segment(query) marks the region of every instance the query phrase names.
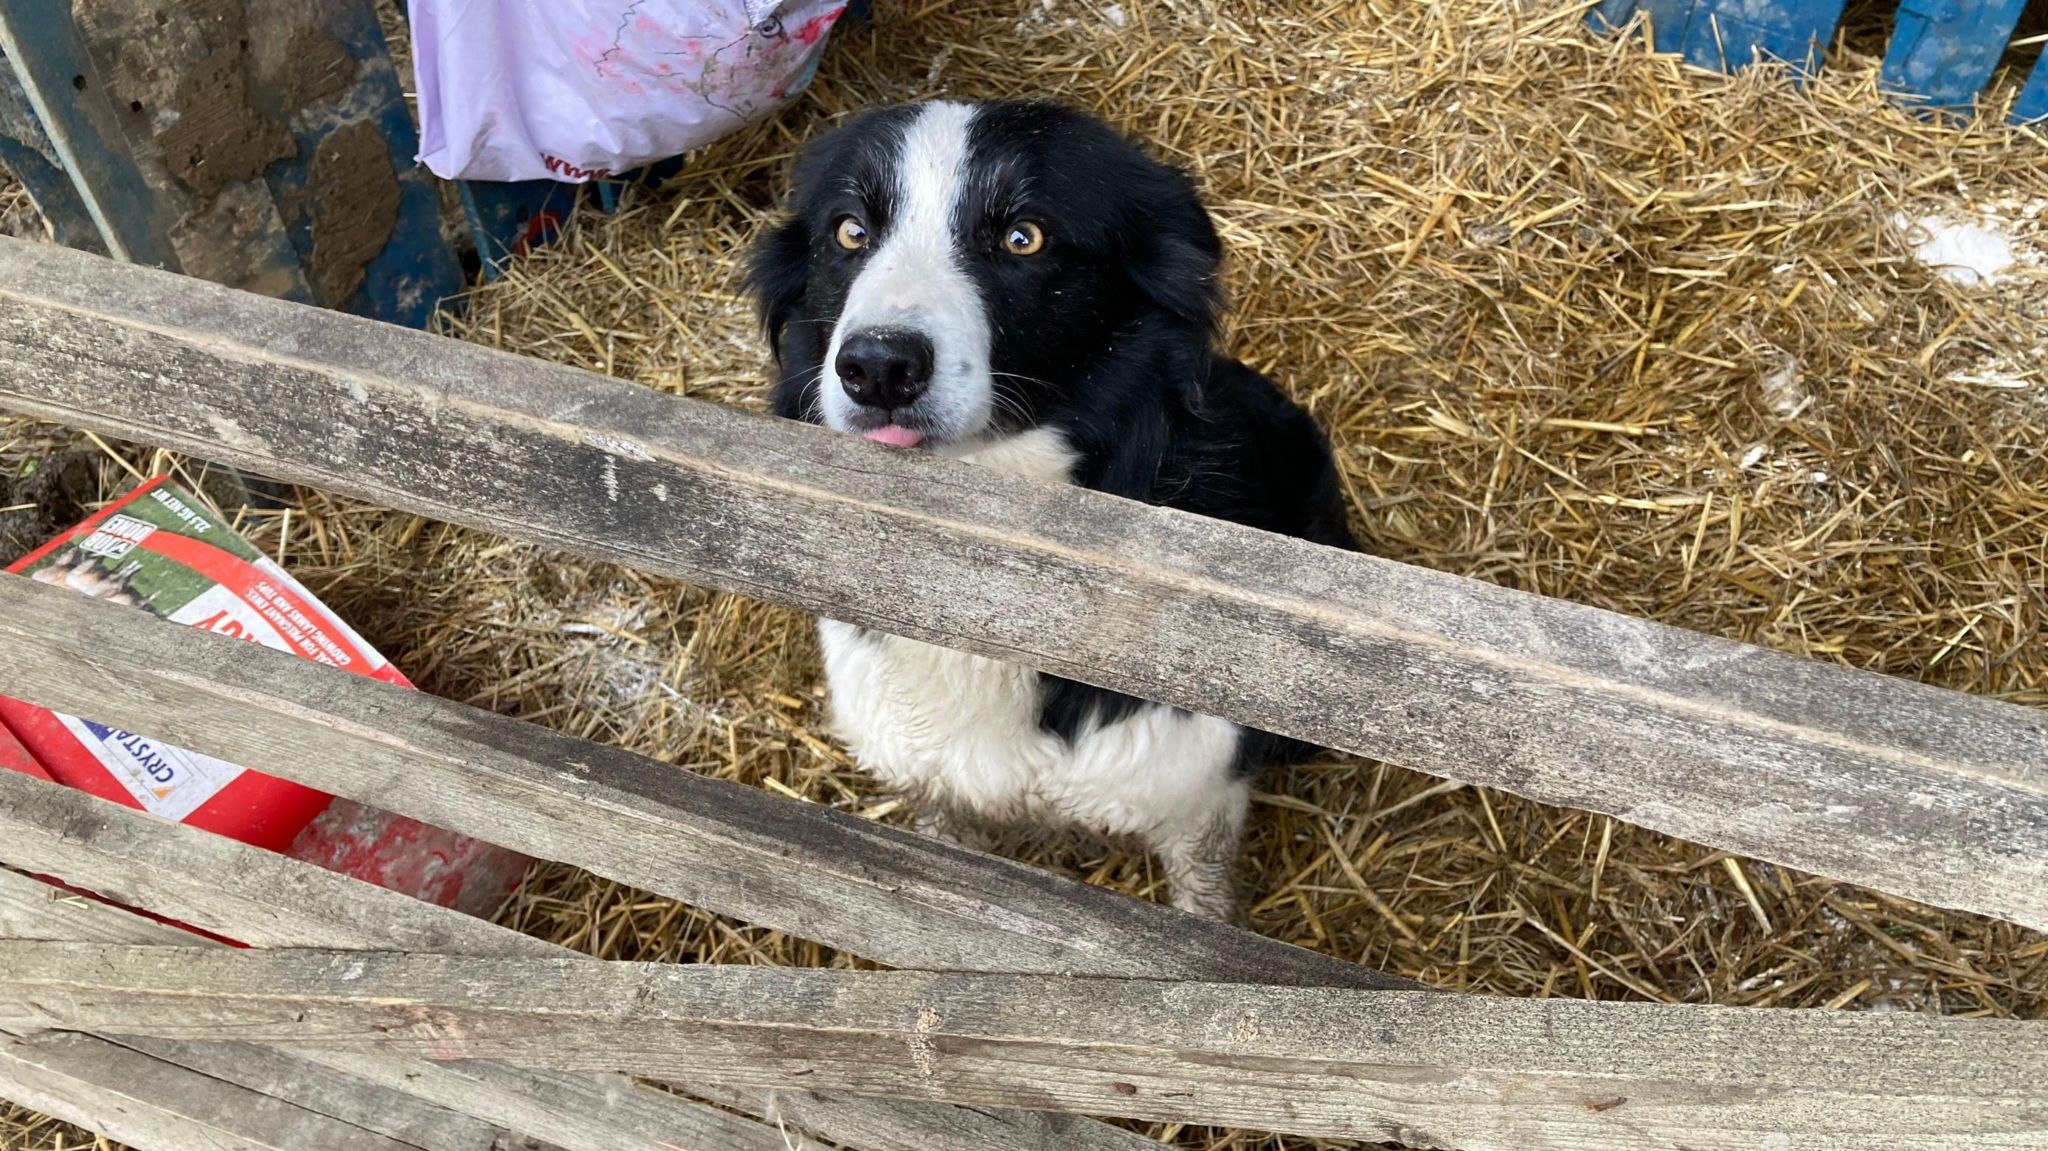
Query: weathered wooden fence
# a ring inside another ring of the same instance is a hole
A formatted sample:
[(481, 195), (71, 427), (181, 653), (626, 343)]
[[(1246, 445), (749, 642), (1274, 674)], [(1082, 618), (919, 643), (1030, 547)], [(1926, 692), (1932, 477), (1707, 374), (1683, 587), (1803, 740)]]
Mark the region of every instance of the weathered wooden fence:
[[(0, 860), (263, 948), (214, 952), (195, 937), (0, 871), (0, 1093), (148, 1146), (485, 1146), (770, 1148), (805, 1132), (855, 1148), (1142, 1147), (1144, 1139), (1079, 1115), (1157, 1118), (1456, 1148), (2048, 1147), (2048, 1027), (2003, 1021), (1469, 997), (1425, 991), (1366, 969), (811, 805), (724, 782), (25, 581), (0, 581), (0, 693), (117, 725), (861, 955), (900, 972), (775, 971), (603, 963), (354, 881), (23, 777), (0, 776)], [(419, 334), (48, 247), (0, 243), (0, 406), (1043, 669), (1935, 903), (2048, 928), (2048, 719), (2030, 710), (1841, 669), (1087, 492), (1047, 487)], [(670, 1080), (685, 1096), (593, 1071)]]

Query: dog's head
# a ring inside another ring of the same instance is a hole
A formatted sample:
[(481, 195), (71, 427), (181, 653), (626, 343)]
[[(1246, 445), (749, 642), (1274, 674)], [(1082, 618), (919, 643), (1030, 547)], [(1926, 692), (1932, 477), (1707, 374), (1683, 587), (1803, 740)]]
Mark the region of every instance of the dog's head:
[[(1085, 399), (1076, 394), (1123, 343), (1174, 340), (1205, 351), (1217, 308), (1218, 237), (1188, 179), (1087, 115), (1044, 103), (924, 103), (868, 112), (816, 141), (797, 164), (788, 220), (767, 235), (754, 254), (750, 278), (782, 371), (774, 402), (777, 412), (899, 446), (959, 444), (1035, 426)], [(1159, 389), (1196, 386), (1192, 378), (1157, 379)]]

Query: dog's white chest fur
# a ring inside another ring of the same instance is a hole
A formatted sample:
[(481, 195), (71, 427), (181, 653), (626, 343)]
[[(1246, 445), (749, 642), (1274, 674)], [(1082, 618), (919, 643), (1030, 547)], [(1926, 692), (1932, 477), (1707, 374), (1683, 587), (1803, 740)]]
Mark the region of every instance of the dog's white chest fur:
[[(1136, 834), (1151, 839), (1195, 833), (1211, 819), (1221, 794), (1230, 792), (1240, 730), (1231, 723), (1148, 704), (1110, 725), (1091, 728), (1070, 742), (1039, 727), (1041, 687), (1037, 673), (1012, 665), (823, 619), (820, 625), (835, 730), (864, 768), (897, 788), (992, 819), (1075, 822), (1111, 834)], [(965, 460), (1051, 482), (1069, 482), (1075, 457), (1057, 432), (1042, 429), (957, 453)]]

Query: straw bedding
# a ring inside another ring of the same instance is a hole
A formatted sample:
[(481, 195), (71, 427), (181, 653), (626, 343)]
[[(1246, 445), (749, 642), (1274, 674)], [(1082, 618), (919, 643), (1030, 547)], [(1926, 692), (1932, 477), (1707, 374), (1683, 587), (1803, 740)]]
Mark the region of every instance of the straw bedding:
[[(1097, 110), (1198, 174), (1231, 252), (1229, 348), (1284, 383), (1330, 430), (1367, 545), (1391, 557), (1845, 664), (2048, 707), (2048, 265), (2048, 142), (2004, 128), (2002, 108), (1966, 127), (1926, 123), (1887, 106), (1874, 90), (1882, 33), (1859, 8), (1821, 77), (1801, 89), (1769, 70), (1724, 79), (1583, 31), (1576, 9), (1513, 0), (1099, 3), (1089, 0), (885, 4), (874, 26), (841, 31), (810, 94), (788, 115), (703, 151), (667, 189), (632, 191), (618, 214), (581, 213), (566, 237), (471, 294), (448, 334), (714, 401), (760, 407), (768, 361), (736, 279), (741, 250), (768, 218), (791, 150), (830, 118), (880, 100), (1046, 94)], [(1336, 758), (1265, 781), (1245, 865), (1262, 933), (1455, 989), (1497, 993), (2038, 1017), (2048, 996), (2048, 938), (1995, 922), (1930, 909), (1617, 824), (1355, 759)], [(894, 821), (906, 814), (868, 784), (825, 735), (816, 651), (800, 615), (302, 491), (285, 511), (244, 511), (242, 525), (430, 690), (731, 779)], [(549, 866), (502, 913), (506, 922), (604, 957), (845, 965), (847, 956)], [(154, 465), (200, 466), (17, 422), (0, 426), (0, 465), (76, 448), (105, 494)], [(1152, 899), (1162, 882), (1144, 861), (1090, 842), (1022, 846), (1038, 864)], [(1985, 284), (1922, 264), (1913, 251), (1959, 223), (2002, 236), (2011, 264)], [(1319, 1145), (1247, 1132), (1150, 1128), (1179, 1147), (1253, 1149)], [(58, 1146), (24, 1127), (15, 1144)]]

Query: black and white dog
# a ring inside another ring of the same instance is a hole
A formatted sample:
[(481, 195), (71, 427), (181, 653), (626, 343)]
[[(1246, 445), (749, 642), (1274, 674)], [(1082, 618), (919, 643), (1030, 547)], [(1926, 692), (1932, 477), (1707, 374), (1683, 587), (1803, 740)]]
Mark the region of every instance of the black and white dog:
[[(1089, 116), (1045, 103), (930, 103), (870, 111), (818, 140), (798, 162), (789, 217), (755, 251), (750, 275), (780, 367), (774, 410), (898, 448), (920, 448), (1049, 482), (1069, 483), (1343, 547), (1353, 547), (1328, 442), (1309, 417), (1260, 374), (1210, 349), (1219, 303), (1220, 239), (1189, 181)], [(820, 622), (835, 727), (862, 766), (912, 797), (925, 830), (965, 840), (989, 822), (1065, 822), (1140, 839), (1162, 858), (1176, 907), (1221, 919), (1239, 915), (1233, 876), (1255, 768), (1300, 760), (1309, 749), (1292, 741), (1008, 665), (830, 621)]]

